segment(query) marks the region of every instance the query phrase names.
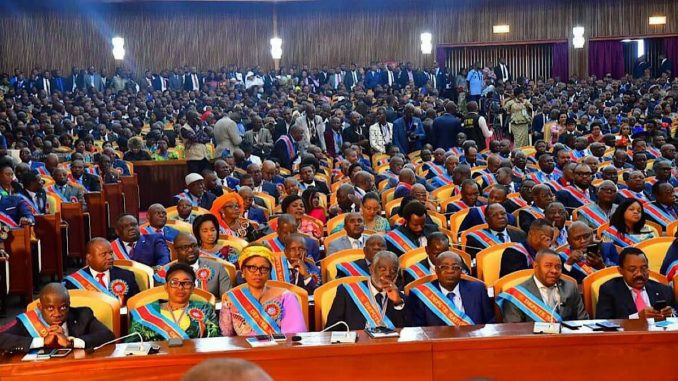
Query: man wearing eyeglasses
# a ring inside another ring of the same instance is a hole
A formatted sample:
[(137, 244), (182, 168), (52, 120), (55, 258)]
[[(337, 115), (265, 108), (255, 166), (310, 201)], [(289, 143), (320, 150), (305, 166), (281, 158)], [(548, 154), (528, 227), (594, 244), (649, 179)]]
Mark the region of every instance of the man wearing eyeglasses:
[(484, 284), (480, 282), (462, 279), (463, 263), (458, 254), (446, 250), (435, 258), (435, 272), (437, 276), (437, 280), (421, 284), (411, 289), (408, 304), (407, 325), (416, 327), (429, 326), (455, 326), (494, 323), (494, 312)]
[(600, 287), (598, 300), (595, 315), (595, 319), (640, 319), (653, 318), (657, 320), (662, 320), (674, 314), (675, 300), (672, 290), (667, 286), (653, 280), (649, 279), (649, 270), (647, 257), (642, 250), (634, 247), (627, 247), (622, 250), (619, 256), (619, 264), (618, 269), (621, 276), (609, 280)]
[(90, 348), (95, 347), (113, 339), (114, 335), (109, 329), (96, 319), (91, 309), (87, 307), (70, 308), (70, 298), (68, 292), (64, 286), (58, 283), (49, 283), (40, 292), (39, 301), (36, 308), (19, 315), (13, 325), (8, 329), (0, 334), (0, 350), (8, 352), (27, 352), (31, 349), (46, 348)]
[(595, 190), (591, 185), (593, 178), (593, 173), (590, 167), (585, 164), (577, 164), (574, 169), (574, 177), (573, 184), (568, 186), (563, 189), (556, 192), (556, 199), (560, 202), (570, 211), (582, 206), (596, 201), (596, 194)]
[(200, 257), (200, 251), (195, 237), (191, 234), (180, 232), (175, 239), (174, 246), (177, 256), (177, 261), (168, 264), (160, 268), (154, 276), (154, 279), (157, 284), (164, 284), (166, 273), (170, 266), (176, 263), (183, 263), (191, 266), (196, 275), (196, 287), (201, 288), (212, 293), (218, 300), (227, 291), (231, 288), (231, 280), (225, 268), (215, 260), (212, 260), (207, 257)]

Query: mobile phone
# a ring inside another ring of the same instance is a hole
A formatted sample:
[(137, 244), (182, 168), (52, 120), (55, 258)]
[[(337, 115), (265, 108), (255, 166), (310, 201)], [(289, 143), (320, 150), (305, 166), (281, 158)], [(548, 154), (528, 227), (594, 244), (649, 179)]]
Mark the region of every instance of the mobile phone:
[(613, 322), (607, 321), (603, 321), (601, 322), (597, 322), (596, 324), (605, 330), (616, 330), (622, 327), (619, 325)]
[(587, 246), (586, 249), (586, 254), (592, 256), (599, 256), (599, 244), (595, 243), (597, 244), (592, 244)]
[(36, 355), (36, 359), (49, 359), (51, 356), (51, 352), (53, 352), (49, 349), (43, 349), (45, 348), (38, 350)]
[(593, 331), (602, 331), (603, 329), (604, 328), (600, 326), (595, 323), (586, 323), (588, 324), (584, 324), (584, 326), (592, 330)]
[(561, 325), (569, 329), (573, 330), (577, 330), (583, 325), (579, 323), (563, 321), (562, 323), (561, 321)]
[(660, 311), (668, 306), (667, 301), (665, 300), (657, 300), (652, 306), (654, 310), (659, 311)]
[(273, 340), (278, 341), (285, 342), (286, 340), (286, 336), (283, 334), (273, 334), (272, 336)]
[(258, 335), (254, 336), (256, 340), (261, 341), (267, 341), (271, 340), (271, 336), (269, 335)]
[(55, 349), (51, 351), (50, 356), (52, 358), (62, 358), (67, 356), (72, 350), (69, 348), (62, 348), (60, 349)]

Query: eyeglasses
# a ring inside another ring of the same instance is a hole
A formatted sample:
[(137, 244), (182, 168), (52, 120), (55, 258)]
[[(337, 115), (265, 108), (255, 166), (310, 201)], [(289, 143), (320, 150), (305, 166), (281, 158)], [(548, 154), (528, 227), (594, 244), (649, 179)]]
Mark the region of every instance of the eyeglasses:
[(43, 306), (43, 309), (48, 312), (51, 313), (52, 313), (58, 310), (58, 311), (63, 313), (64, 312), (68, 311), (70, 306), (65, 304), (65, 305), (58, 306), (50, 305)]
[(191, 288), (195, 285), (193, 281), (189, 281), (169, 280), (168, 285), (172, 288), (182, 288), (184, 289)]
[(462, 270), (462, 267), (458, 265), (438, 265), (440, 266), (436, 266), (440, 271), (445, 272), (458, 272)]
[(174, 248), (178, 251), (182, 251), (194, 250), (199, 247), (197, 243), (194, 243), (192, 244), (180, 246), (177, 246)]
[(271, 271), (271, 267), (263, 266), (259, 267), (254, 265), (247, 265), (242, 267), (244, 268), (244, 269), (253, 274), (258, 272), (263, 275), (269, 274)]

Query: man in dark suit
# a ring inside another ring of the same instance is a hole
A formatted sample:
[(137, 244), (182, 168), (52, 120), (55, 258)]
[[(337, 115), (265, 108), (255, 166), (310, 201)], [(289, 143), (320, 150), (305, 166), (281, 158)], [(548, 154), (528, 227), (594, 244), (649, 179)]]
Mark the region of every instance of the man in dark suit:
[(179, 230), (172, 226), (167, 226), (167, 209), (161, 204), (157, 203), (149, 206), (147, 211), (148, 223), (149, 225), (142, 229), (142, 234), (146, 235), (151, 234), (157, 234), (162, 236), (168, 242), (173, 242), (179, 233)]
[(514, 246), (506, 248), (502, 254), (500, 269), (500, 278), (515, 271), (532, 268), (536, 254), (540, 250), (550, 248), (554, 237), (554, 228), (550, 223), (543, 219), (538, 219), (533, 222), (527, 234), (527, 238), (524, 242), (515, 244)]
[(673, 65), (672, 61), (664, 54), (660, 54), (659, 59), (660, 63), (658, 71), (657, 76), (658, 77), (665, 73), (667, 74), (668, 78), (672, 78), (673, 76)]
[(66, 83), (66, 91), (69, 92), (75, 91), (77, 89), (81, 89), (85, 86), (82, 77), (81, 70), (77, 67), (75, 65), (72, 69), (71, 75), (67, 78)]
[(393, 122), (393, 144), (399, 148), (401, 153), (406, 154), (413, 151), (419, 150), (425, 137), (425, 134), (422, 122), (420, 118), (414, 116), (415, 107), (412, 103), (405, 105), (404, 112), (404, 116), (398, 119)]
[(574, 170), (574, 176), (573, 185), (566, 186), (563, 190), (556, 192), (556, 198), (567, 208), (570, 213), (575, 209), (583, 205), (597, 201), (596, 200), (596, 190), (591, 185), (593, 178), (593, 173), (591, 169), (588, 165), (581, 163), (575, 165)]
[[(399, 266), (397, 255), (387, 251), (383, 251), (376, 254), (370, 268), (370, 280), (351, 284), (346, 284), (337, 288), (337, 292), (327, 317), (326, 327), (328, 327), (342, 320), (348, 325), (350, 330), (361, 330), (367, 327), (373, 328), (380, 326), (391, 328), (401, 327), (405, 326), (405, 306), (404, 295), (397, 289), (396, 282)], [(372, 306), (372, 310), (376, 311), (379, 316), (365, 316), (362, 311), (355, 303), (352, 296), (364, 296)], [(338, 325), (332, 330), (344, 330), (343, 325)]]
[[(433, 232), (427, 236), (427, 242), (425, 247), (425, 251), (427, 255), (425, 258), (411, 266), (403, 269), (403, 285), (406, 285), (418, 279), (435, 273), (435, 267), (436, 259), (440, 254), (449, 250), (450, 246), (449, 238), (443, 232)], [(464, 262), (461, 263), (463, 273), (470, 274), (470, 271)]]
[(364, 258), (350, 262), (342, 263), (336, 265), (337, 271), (337, 278), (352, 276), (369, 276), (369, 268), (376, 254), (387, 249), (386, 243), (383, 236), (375, 234), (368, 237), (366, 240), (363, 248)]
[(512, 80), (512, 76), (508, 67), (504, 59), (500, 58), (497, 65), (493, 69), (497, 79), (497, 81), (502, 81), (503, 84)]
[(283, 110), (282, 117), (277, 122), (274, 129), (273, 134), (273, 140), (276, 141), (282, 136), (288, 134), (290, 129), (294, 122), (292, 111), (290, 108), (286, 108)]
[(303, 128), (299, 126), (293, 125), (289, 130), (289, 134), (283, 135), (275, 141), (271, 156), (272, 158), (276, 158), (282, 167), (292, 170), (292, 165), (298, 156), (298, 144), (302, 141), (304, 133)]
[(115, 229), (116, 234), (118, 238), (111, 242), (114, 254), (114, 259), (129, 259), (154, 267), (165, 265), (170, 261), (170, 252), (163, 236), (158, 234), (142, 235), (141, 236), (137, 220), (133, 215), (125, 214), (118, 218)]
[(34, 214), (47, 214), (47, 203), (46, 194), (42, 184), (41, 177), (35, 172), (31, 171), (24, 174), (21, 180), (23, 188), (18, 194), (20, 196), (25, 200)]
[(664, 230), (672, 222), (678, 219), (678, 209), (676, 206), (676, 200), (674, 192), (674, 187), (668, 182), (657, 182), (652, 187), (652, 191), (655, 201), (644, 205), (644, 212), (649, 219), (659, 224)]
[(494, 203), (488, 205), (485, 209), (485, 218), (488, 228), (481, 229), (468, 234), (466, 244), (466, 252), (473, 257), (480, 251), (494, 245), (509, 242), (523, 242), (526, 238), (525, 233), (515, 228), (509, 227), (509, 221), (507, 212), (500, 203)]
[(340, 118), (336, 117), (331, 117), (329, 120), (329, 124), (330, 128), (326, 128), (324, 133), (324, 137), (327, 154), (331, 157), (338, 157), (341, 153), (341, 148), (343, 144), (343, 137), (342, 133), (343, 129), (343, 124)]
[(85, 166), (83, 160), (75, 160), (71, 162), (71, 170), (72, 180), (77, 183), (83, 186), (87, 192), (97, 192), (101, 191), (101, 186), (100, 182), (99, 177), (90, 174), (85, 172)]
[(342, 138), (344, 142), (348, 142), (352, 144), (358, 145), (366, 149), (369, 149), (369, 137), (368, 128), (363, 125), (363, 121), (360, 119), (362, 118), (360, 114), (354, 111), (349, 114), (349, 121), (350, 125), (342, 130)]
[[(498, 303), (502, 309), (504, 322), (524, 322), (550, 320), (556, 321), (579, 320), (585, 320), (589, 318), (583, 303), (576, 284), (561, 279), (562, 265), (561, 259), (557, 253), (550, 249), (543, 249), (538, 252), (533, 266), (534, 270), (534, 275), (524, 282), (498, 296)], [(521, 299), (515, 295), (521, 295), (531, 301), (534, 309), (527, 308), (528, 303), (513, 302)], [(545, 311), (550, 319), (544, 319), (535, 314), (535, 310)]]
[(134, 273), (119, 267), (113, 266), (113, 250), (110, 243), (102, 237), (96, 237), (89, 241), (87, 245), (87, 249), (86, 260), (87, 266), (64, 278), (64, 282), (67, 289), (80, 289), (103, 292), (119, 299), (123, 304), (131, 297), (137, 294), (140, 290), (135, 278)]
[[(459, 229), (461, 231), (467, 230), (479, 225), (487, 223), (486, 217), (487, 209), (483, 206), (475, 207), (470, 208), (469, 212), (462, 222)], [(516, 224), (515, 218), (512, 214), (507, 214), (502, 204), (507, 198), (507, 190), (504, 185), (494, 184), (490, 189), (488, 196), (488, 204), (495, 203), (499, 204), (502, 208), (504, 213), (506, 213), (506, 219), (508, 224), (515, 226)]]
[(196, 173), (191, 173), (185, 177), (185, 181), (187, 188), (180, 194), (173, 196), (173, 205), (177, 204), (179, 199), (186, 199), (190, 201), (193, 206), (198, 206), (208, 210), (211, 209), (213, 203), (216, 198), (215, 195), (205, 190), (204, 182), (204, 178), (200, 175)]
[(346, 91), (351, 91), (358, 83), (362, 81), (362, 75), (358, 72), (356, 64), (351, 64), (350, 72), (349, 70), (344, 77), (344, 82), (343, 82), (346, 87)]
[(55, 70), (52, 72), (51, 79), (51, 85), (52, 91), (58, 91), (62, 93), (64, 93), (66, 89), (66, 81), (61, 75), (59, 70)]
[(27, 352), (31, 349), (48, 348), (93, 348), (113, 339), (114, 335), (109, 329), (96, 319), (89, 307), (70, 308), (70, 299), (67, 289), (59, 283), (50, 283), (42, 289), (36, 309), (19, 315), (13, 325), (0, 334), (0, 350), (8, 352)]
[(196, 67), (191, 67), (190, 72), (185, 74), (184, 79), (184, 90), (189, 91), (194, 91), (199, 90), (202, 86), (202, 78), (198, 75)]
[[(641, 249), (633, 247), (625, 247), (619, 255), (619, 264), (618, 268), (621, 275), (606, 282), (600, 287), (598, 301), (596, 307), (595, 319), (644, 319), (651, 318), (662, 320), (672, 315), (675, 301), (671, 288), (649, 279), (648, 259)], [(659, 301), (663, 301), (663, 306), (658, 311), (655, 307)]]
[(438, 229), (425, 223), (427, 215), (426, 207), (418, 201), (412, 201), (403, 208), (401, 215), (405, 221), (403, 224), (388, 232), (385, 237), (387, 244), (388, 250), (395, 253), (400, 256), (409, 251), (420, 247), (425, 244), (427, 235)]
[(554, 201), (553, 193), (550, 187), (542, 183), (533, 186), (532, 191), (533, 203), (518, 210), (518, 218), (519, 226), (524, 232), (528, 232), (532, 223), (533, 222), (538, 219), (544, 218), (544, 211), (549, 204)]
[(328, 185), (326, 183), (315, 178), (316, 168), (311, 162), (307, 162), (300, 165), (299, 172), (301, 180), (299, 183), (300, 190), (305, 190), (311, 188), (313, 188), (322, 193), (329, 196), (330, 192)]
[(57, 90), (52, 88), (52, 82), (51, 73), (47, 70), (45, 70), (43, 74), (38, 79), (34, 84), (34, 85), (36, 89), (45, 91), (47, 98), (51, 95), (52, 91)]
[(454, 115), (457, 113), (457, 107), (455, 103), (449, 100), (445, 105), (445, 114), (434, 119), (433, 124), (433, 142), (434, 148), (439, 148), (448, 149), (456, 144), (456, 139), (458, 134), (463, 132), (463, 128), (461, 124), (461, 120)]
[(237, 193), (242, 197), (244, 206), (244, 211), (243, 215), (248, 219), (256, 222), (260, 224), (265, 224), (267, 221), (266, 213), (264, 211), (265, 206), (260, 206), (256, 201), (257, 197), (255, 197), (253, 192), (251, 188), (246, 186), (241, 186)]
[[(419, 285), (411, 289), (407, 304), (407, 325), (415, 327), (434, 326), (453, 326), (494, 323), (494, 311), (488, 296), (485, 283), (460, 279), (463, 272), (463, 262), (458, 254), (447, 251), (442, 253), (436, 258), (435, 269), (437, 280)], [(436, 300), (443, 303), (425, 303), (424, 300)]]

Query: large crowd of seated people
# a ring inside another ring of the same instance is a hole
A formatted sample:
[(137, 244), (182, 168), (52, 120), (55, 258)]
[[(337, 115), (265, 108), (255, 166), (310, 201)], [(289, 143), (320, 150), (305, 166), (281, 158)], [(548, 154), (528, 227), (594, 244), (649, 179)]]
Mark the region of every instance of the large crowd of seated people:
[[(140, 215), (110, 216), (111, 237), (93, 237), (87, 242), (84, 267), (69, 272), (62, 283), (43, 284), (37, 300), (0, 331), (0, 350), (20, 352), (42, 347), (94, 347), (113, 338), (113, 332), (94, 315), (102, 310), (70, 303), (72, 290), (84, 290), (127, 307), (131, 340), (160, 340), (305, 332), (325, 328), (358, 330), (377, 327), (444, 326), (560, 320), (653, 318), (658, 321), (674, 314), (675, 297), (670, 285), (678, 273), (678, 241), (655, 240), (678, 231), (676, 129), (678, 125), (678, 82), (670, 72), (572, 80), (512, 78), (476, 65), (455, 75), (444, 68), (376, 63), (364, 68), (352, 64), (331, 68), (286, 67), (265, 73), (261, 69), (230, 66), (202, 72), (191, 66), (136, 76), (124, 67), (111, 76), (92, 67), (62, 76), (58, 70), (34, 69), (28, 77), (19, 70), (0, 76), (0, 231), (0, 263), (8, 267), (9, 248), (3, 242), (14, 228), (34, 224), (36, 215), (54, 213), (50, 199), (86, 205), (84, 196), (134, 173), (133, 161), (176, 160), (186, 166), (185, 187), (167, 206), (156, 202)], [(579, 288), (605, 276), (586, 301)], [(315, 294), (316, 319), (309, 315), (308, 299)], [(501, 288), (509, 278), (515, 286)]]

